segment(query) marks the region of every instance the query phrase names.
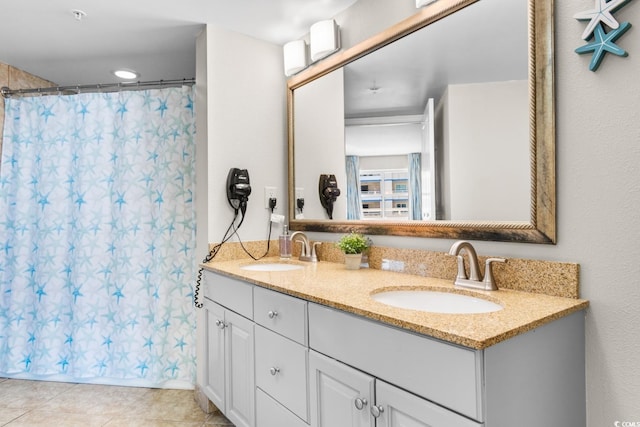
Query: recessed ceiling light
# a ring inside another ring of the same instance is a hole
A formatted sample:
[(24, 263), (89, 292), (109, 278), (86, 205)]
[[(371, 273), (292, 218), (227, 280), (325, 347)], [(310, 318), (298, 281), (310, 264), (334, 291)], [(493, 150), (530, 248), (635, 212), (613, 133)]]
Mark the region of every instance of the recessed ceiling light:
[(122, 69), (118, 69), (120, 70), (116, 70), (112, 73), (118, 77), (122, 79), (129, 80), (135, 79), (139, 77), (139, 73), (136, 72), (132, 70)]

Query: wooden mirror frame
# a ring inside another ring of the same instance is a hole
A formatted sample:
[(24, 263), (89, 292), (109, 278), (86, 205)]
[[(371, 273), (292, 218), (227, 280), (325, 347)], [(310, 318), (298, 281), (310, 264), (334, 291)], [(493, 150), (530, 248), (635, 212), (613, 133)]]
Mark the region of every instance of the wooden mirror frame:
[(343, 233), (356, 231), (364, 234), (520, 242), (556, 244), (555, 119), (554, 88), (554, 43), (553, 0), (528, 0), (529, 55), (529, 105), (531, 180), (531, 221), (498, 222), (450, 221), (446, 220), (418, 221), (346, 220), (342, 221), (295, 219), (294, 110), (294, 90), (319, 78), (363, 56), (480, 0), (440, 0), (412, 16), (349, 49), (338, 53), (290, 78), (287, 85), (288, 131), (288, 165), (289, 225), (290, 230)]

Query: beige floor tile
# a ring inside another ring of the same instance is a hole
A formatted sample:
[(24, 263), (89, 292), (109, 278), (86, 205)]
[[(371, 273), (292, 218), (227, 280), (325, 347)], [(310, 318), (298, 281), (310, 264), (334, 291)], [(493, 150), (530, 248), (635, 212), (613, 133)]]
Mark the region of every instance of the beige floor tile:
[(34, 381), (10, 380), (0, 379), (0, 426), (13, 427), (27, 426), (32, 427), (58, 426), (71, 427), (79, 426), (124, 427), (234, 427), (221, 413), (205, 414), (196, 403), (193, 390), (171, 390), (80, 384), (74, 384)]
[(16, 419), (25, 414), (28, 410), (16, 408), (10, 408), (2, 407), (2, 403), (0, 401), (0, 426), (3, 426), (11, 421)]
[(54, 426), (75, 427), (101, 427), (111, 418), (107, 415), (93, 415), (89, 416), (82, 414), (72, 414), (60, 412), (54, 413), (48, 411), (34, 410), (29, 412), (8, 424), (9, 427), (50, 427)]
[(70, 389), (73, 388), (74, 384), (54, 382), (14, 380), (10, 379), (0, 383), (0, 407), (8, 408), (35, 409), (39, 407), (44, 403), (54, 398), (59, 396)]
[(131, 387), (109, 386), (86, 384), (77, 384), (72, 388), (42, 404), (40, 409), (54, 412), (61, 411), (68, 413), (91, 415), (97, 414), (102, 415), (120, 415), (124, 411), (135, 410), (134, 402), (138, 399), (150, 391), (148, 389)]
[(152, 414), (152, 418), (170, 421), (185, 422), (195, 422), (204, 423), (208, 415), (202, 411), (195, 401), (192, 390), (168, 390), (152, 389), (147, 393), (135, 402), (135, 406), (145, 410), (138, 413), (142, 417)]
[(185, 422), (171, 421), (156, 419), (141, 419), (122, 417), (117, 417), (112, 419), (103, 426), (106, 427), (202, 427), (202, 422)]
[[(205, 423), (205, 427), (235, 427), (226, 417), (219, 413), (214, 414), (210, 414), (207, 419)], [(285, 425), (281, 427), (286, 427)]]

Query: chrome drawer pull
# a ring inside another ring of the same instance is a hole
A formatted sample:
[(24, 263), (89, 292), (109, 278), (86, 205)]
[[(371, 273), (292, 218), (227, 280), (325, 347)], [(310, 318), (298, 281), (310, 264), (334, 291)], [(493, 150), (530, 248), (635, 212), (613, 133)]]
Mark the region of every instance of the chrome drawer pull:
[(271, 375), (274, 376), (280, 372), (280, 369), (276, 367), (271, 367), (270, 370)]
[(271, 320), (272, 319), (278, 316), (278, 312), (276, 311), (270, 311), (268, 312), (268, 316)]
[(384, 409), (383, 407), (379, 405), (380, 406), (372, 406), (371, 409), (371, 414), (376, 418), (380, 417), (384, 411)]
[(362, 410), (367, 404), (368, 403), (366, 399), (356, 398), (355, 401), (355, 406), (358, 410)]

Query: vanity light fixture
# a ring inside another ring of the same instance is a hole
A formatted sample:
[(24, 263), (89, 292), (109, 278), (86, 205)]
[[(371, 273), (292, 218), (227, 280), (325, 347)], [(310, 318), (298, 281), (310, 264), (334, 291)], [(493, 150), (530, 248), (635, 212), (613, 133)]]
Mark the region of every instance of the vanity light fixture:
[(306, 68), (308, 64), (307, 55), (307, 46), (305, 40), (297, 40), (286, 43), (283, 47), (284, 61), (284, 68), (285, 76), (291, 76)]
[(436, 0), (416, 0), (416, 8), (420, 8), (435, 2)]
[(137, 78), (141, 75), (135, 71), (126, 69), (120, 69), (113, 71), (113, 73), (116, 77), (126, 80), (132, 80)]
[(339, 29), (334, 19), (329, 20), (319, 21), (311, 26), (310, 31), (310, 51), (311, 61), (314, 62), (324, 58), (337, 51), (340, 47)]

